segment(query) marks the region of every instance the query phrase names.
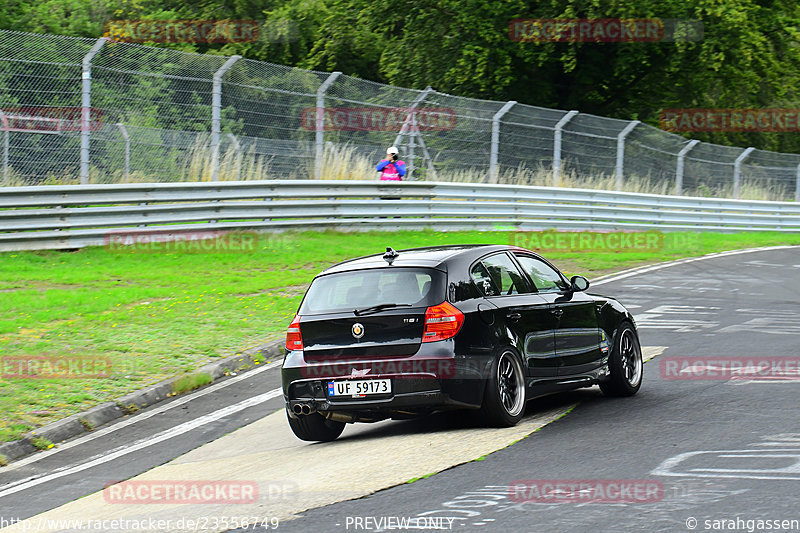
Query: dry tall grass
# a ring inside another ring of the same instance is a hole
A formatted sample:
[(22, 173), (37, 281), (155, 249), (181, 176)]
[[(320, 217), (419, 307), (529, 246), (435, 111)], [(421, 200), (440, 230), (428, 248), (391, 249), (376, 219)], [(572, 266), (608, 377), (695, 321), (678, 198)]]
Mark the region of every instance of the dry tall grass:
[[(375, 169), (377, 161), (373, 161), (357, 152), (354, 146), (345, 145), (338, 147), (334, 145), (328, 145), (323, 152), (322, 169), (322, 179), (353, 180), (375, 179), (379, 176)], [(312, 180), (315, 176), (314, 161), (310, 158), (307, 170), (307, 177)]]
[[(354, 148), (346, 145), (340, 148), (328, 146), (324, 152), (323, 179), (374, 179), (378, 176), (373, 167), (378, 161), (373, 161), (357, 153)], [(520, 166), (516, 168), (505, 168), (499, 173), (497, 183), (502, 184), (552, 187), (553, 183), (553, 172), (549, 167), (541, 166), (534, 168)], [(616, 190), (616, 178), (612, 175), (598, 174), (594, 175), (580, 174), (573, 170), (567, 169), (561, 171), (558, 187), (603, 190)], [(784, 185), (766, 185), (762, 182), (751, 180), (743, 180), (740, 192), (740, 199), (778, 201), (791, 199), (793, 191)], [(649, 177), (635, 176), (625, 176), (621, 190), (625, 192), (665, 195), (674, 194), (674, 182), (667, 180), (655, 180)], [(437, 170), (437, 182), (486, 183), (489, 179), (486, 171), (478, 169)], [(687, 196), (696, 196), (733, 198), (733, 183), (722, 187), (711, 188), (702, 184), (693, 190), (686, 190), (682, 193)], [(314, 178), (313, 163), (308, 171), (308, 178)]]
[[(315, 179), (314, 154), (302, 154), (306, 163), (288, 176), (272, 172), (271, 157), (256, 153), (254, 147), (237, 152), (231, 143), (224, 143), (220, 149), (218, 177), (219, 181), (285, 179)], [(323, 180), (370, 180), (379, 178), (374, 166), (377, 162), (361, 154), (356, 147), (348, 145), (334, 145), (328, 142), (323, 153)], [(212, 154), (210, 137), (202, 136), (183, 153), (183, 163), (178, 165), (175, 175), (170, 181), (210, 181), (212, 176)], [(516, 168), (503, 168), (496, 181), (500, 184), (538, 186), (553, 186), (553, 173), (549, 167), (541, 166), (534, 168), (520, 166)], [(616, 178), (612, 175), (599, 174), (593, 175), (579, 174), (574, 170), (566, 169), (561, 172), (558, 187), (604, 190), (616, 190)], [(762, 181), (744, 179), (741, 186), (740, 198), (752, 200), (787, 200), (793, 197), (794, 190), (783, 184), (766, 184)], [(627, 192), (669, 195), (674, 193), (674, 183), (669, 180), (658, 180), (636, 175), (625, 176), (621, 190)], [(92, 167), (90, 174), (90, 183), (142, 183), (155, 181), (147, 172), (135, 170), (124, 180), (121, 169), (110, 172)], [(437, 182), (486, 183), (489, 177), (484, 169), (437, 170)], [(696, 188), (684, 191), (683, 195), (729, 198), (733, 197), (733, 183), (711, 188), (701, 182)], [(71, 184), (80, 183), (72, 171), (68, 176), (49, 175), (37, 183), (42, 185)], [(30, 185), (30, 181), (11, 169), (6, 186)], [(424, 168), (418, 173), (424, 176)]]

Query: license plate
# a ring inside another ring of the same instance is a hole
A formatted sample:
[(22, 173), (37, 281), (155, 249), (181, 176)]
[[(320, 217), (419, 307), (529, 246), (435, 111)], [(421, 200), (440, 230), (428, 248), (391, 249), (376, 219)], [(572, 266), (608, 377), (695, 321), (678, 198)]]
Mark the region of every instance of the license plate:
[(391, 379), (374, 379), (372, 380), (358, 380), (336, 381), (328, 382), (328, 397), (342, 396), (361, 397), (391, 393)]

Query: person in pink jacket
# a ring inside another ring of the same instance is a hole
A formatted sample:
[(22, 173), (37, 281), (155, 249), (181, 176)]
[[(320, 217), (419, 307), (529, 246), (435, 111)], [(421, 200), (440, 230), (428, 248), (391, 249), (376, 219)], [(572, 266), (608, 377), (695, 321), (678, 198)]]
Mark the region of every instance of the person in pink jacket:
[(398, 150), (395, 146), (391, 146), (387, 150), (386, 158), (381, 160), (376, 167), (376, 171), (381, 172), (380, 179), (382, 181), (401, 181), (402, 177), (406, 175), (406, 164), (398, 158)]

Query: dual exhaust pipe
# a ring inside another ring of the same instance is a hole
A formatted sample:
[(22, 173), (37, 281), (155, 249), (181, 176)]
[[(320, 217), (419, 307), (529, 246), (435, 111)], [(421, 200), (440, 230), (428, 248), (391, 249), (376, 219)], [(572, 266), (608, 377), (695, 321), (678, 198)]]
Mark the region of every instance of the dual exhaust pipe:
[(292, 405), (292, 410), (295, 415), (309, 415), (317, 411), (316, 405), (312, 402), (297, 402)]

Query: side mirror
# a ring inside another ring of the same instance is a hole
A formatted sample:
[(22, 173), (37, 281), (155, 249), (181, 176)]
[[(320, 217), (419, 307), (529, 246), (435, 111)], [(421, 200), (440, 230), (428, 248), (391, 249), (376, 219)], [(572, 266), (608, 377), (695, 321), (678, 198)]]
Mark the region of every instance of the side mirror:
[(570, 278), (571, 287), (573, 291), (581, 292), (587, 290), (590, 284), (586, 278), (582, 276), (577, 275)]

